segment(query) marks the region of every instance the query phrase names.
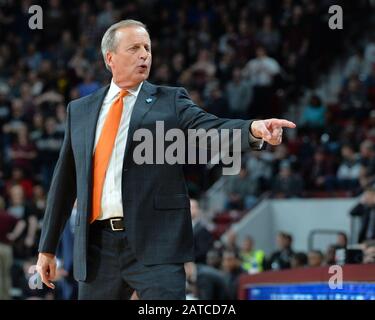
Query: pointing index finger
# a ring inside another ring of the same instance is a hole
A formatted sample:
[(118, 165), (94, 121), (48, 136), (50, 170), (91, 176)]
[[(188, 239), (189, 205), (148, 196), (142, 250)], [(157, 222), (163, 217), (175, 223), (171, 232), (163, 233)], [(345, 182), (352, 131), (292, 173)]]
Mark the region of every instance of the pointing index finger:
[(290, 121), (283, 119), (275, 119), (272, 124), (276, 126), (283, 127), (292, 128), (296, 128), (296, 124)]

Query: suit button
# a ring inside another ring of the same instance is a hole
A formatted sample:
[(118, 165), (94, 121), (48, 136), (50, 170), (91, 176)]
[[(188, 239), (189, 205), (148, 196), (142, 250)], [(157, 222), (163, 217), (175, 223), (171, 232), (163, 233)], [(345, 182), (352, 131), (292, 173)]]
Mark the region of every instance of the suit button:
[(123, 171), (126, 172), (128, 171), (128, 168), (124, 168)]

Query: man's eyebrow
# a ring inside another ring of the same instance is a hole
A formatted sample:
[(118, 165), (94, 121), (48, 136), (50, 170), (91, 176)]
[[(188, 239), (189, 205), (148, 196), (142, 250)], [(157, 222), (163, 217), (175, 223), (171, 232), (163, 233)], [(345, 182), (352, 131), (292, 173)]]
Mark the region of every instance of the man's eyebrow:
[(141, 45), (145, 45), (151, 47), (151, 44), (147, 43), (141, 43), (137, 42), (139, 43), (134, 43), (129, 45), (128, 47), (137, 46)]

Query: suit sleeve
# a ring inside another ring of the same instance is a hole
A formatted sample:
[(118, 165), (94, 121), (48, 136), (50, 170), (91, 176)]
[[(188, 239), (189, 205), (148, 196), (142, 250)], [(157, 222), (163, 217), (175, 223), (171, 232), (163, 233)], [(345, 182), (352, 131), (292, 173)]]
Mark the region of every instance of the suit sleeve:
[(183, 88), (179, 88), (176, 92), (175, 101), (176, 112), (180, 128), (186, 132), (189, 129), (206, 129), (204, 130), (217, 129), (219, 130), (224, 129), (241, 129), (241, 151), (245, 151), (250, 149), (261, 150), (263, 143), (262, 139), (258, 139), (252, 136), (250, 129), (251, 124), (253, 120), (229, 119), (221, 118), (206, 112), (194, 103), (189, 97), (187, 91)]
[(76, 196), (76, 176), (74, 158), (71, 144), (70, 113), (70, 105), (67, 106), (67, 116), (64, 139), (63, 143), (53, 175), (49, 192), (48, 191), (47, 203), (43, 221), (42, 231), (39, 246), (39, 252), (56, 254), (56, 252), (59, 240), (67, 220), (71, 213)]

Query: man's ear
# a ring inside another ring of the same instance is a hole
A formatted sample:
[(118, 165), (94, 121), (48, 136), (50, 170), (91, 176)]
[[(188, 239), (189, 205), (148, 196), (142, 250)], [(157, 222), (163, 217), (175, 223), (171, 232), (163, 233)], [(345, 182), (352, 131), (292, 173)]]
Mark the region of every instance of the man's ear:
[(113, 61), (113, 53), (109, 51), (107, 51), (105, 58), (106, 56), (106, 62), (108, 66), (112, 69)]

